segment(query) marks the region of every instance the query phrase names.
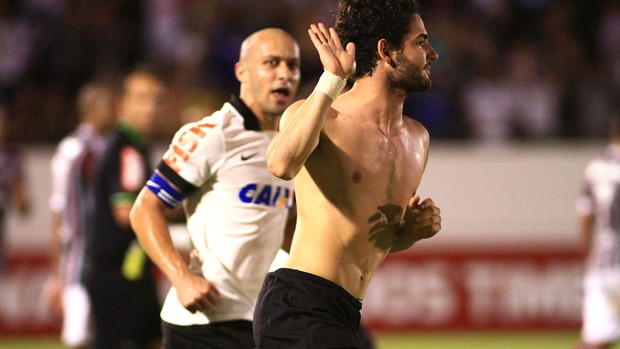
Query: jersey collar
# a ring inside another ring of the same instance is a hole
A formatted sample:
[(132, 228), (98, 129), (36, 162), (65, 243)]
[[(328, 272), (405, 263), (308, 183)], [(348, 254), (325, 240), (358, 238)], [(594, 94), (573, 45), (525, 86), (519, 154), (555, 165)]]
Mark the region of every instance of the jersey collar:
[(229, 103), (239, 112), (244, 119), (244, 126), (246, 130), (255, 131), (261, 131), (260, 126), (257, 117), (236, 94), (231, 95)]

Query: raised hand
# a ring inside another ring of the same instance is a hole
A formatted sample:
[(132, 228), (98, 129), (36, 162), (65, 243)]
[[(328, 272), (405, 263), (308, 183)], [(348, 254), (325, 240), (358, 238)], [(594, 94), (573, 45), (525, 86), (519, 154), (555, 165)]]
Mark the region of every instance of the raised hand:
[(318, 52), (322, 63), (325, 70), (337, 75), (346, 80), (355, 72), (355, 47), (354, 43), (350, 42), (346, 45), (346, 50), (342, 45), (338, 36), (334, 28), (327, 29), (322, 22), (317, 25), (313, 23), (308, 31), (310, 38)]

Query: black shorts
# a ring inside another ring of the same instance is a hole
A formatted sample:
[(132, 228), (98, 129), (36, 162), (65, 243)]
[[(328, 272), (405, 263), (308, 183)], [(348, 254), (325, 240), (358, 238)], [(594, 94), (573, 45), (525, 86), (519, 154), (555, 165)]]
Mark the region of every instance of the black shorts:
[(163, 349), (229, 349), (233, 348), (238, 349), (251, 349), (255, 348), (252, 333), (252, 322), (245, 320), (219, 322), (203, 325), (179, 326), (162, 321), (162, 329), (164, 337)]
[(86, 276), (85, 283), (91, 304), (91, 312), (94, 323), (94, 336), (92, 348), (97, 349), (124, 348), (138, 348), (161, 339), (161, 320), (159, 315), (161, 307), (156, 286), (150, 275), (137, 282), (128, 281), (122, 275), (118, 268), (97, 267), (92, 269)]
[(257, 304), (254, 315), (254, 338), (258, 349), (274, 349), (283, 348), (287, 349), (326, 348), (363, 348), (358, 333), (361, 316), (360, 312), (362, 304), (339, 285), (312, 274), (290, 269), (282, 268), (267, 275), (257, 300)]

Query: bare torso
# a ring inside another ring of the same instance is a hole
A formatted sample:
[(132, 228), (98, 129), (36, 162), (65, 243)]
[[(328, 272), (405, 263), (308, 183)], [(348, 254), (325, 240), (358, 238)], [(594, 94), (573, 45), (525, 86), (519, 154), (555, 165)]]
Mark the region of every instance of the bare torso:
[[(319, 144), (295, 179), (297, 195), (298, 221), (287, 267), (318, 275), (343, 287), (356, 298), (363, 299), (368, 285), (374, 273), (389, 252), (407, 204), (419, 185), (426, 162), (428, 149), (428, 134), (422, 125), (408, 118), (400, 116), (393, 118), (389, 127), (382, 127), (361, 107), (354, 105), (354, 100), (343, 95), (334, 104), (324, 124)], [(339, 110), (352, 111), (351, 114), (336, 112)]]

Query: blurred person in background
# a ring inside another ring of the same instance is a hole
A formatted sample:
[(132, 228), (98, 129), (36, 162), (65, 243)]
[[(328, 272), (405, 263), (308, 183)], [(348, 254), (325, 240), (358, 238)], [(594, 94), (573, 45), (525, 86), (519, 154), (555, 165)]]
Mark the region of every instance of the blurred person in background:
[(87, 348), (91, 336), (90, 305), (82, 277), (85, 248), (85, 227), (87, 223), (84, 210), (86, 198), (92, 190), (92, 176), (87, 173), (103, 150), (104, 136), (115, 123), (114, 100), (114, 92), (112, 87), (101, 83), (90, 83), (81, 88), (77, 98), (77, 109), (80, 122), (76, 129), (63, 139), (58, 145), (51, 161), (51, 179), (52, 191), (49, 202), (52, 218), (50, 256), (51, 274), (46, 285), (44, 296), (53, 313), (63, 316), (61, 339), (66, 346), (72, 348)]
[(586, 267), (583, 284), (584, 289), (582, 313), (582, 325), (581, 342), (577, 349), (602, 349), (609, 348), (620, 340), (620, 111), (616, 111), (612, 118), (609, 135), (610, 142), (606, 150), (588, 164), (585, 170), (583, 189), (576, 206), (578, 215), (582, 246), (586, 259), (585, 263)]
[(149, 152), (149, 136), (157, 119), (164, 92), (164, 82), (151, 68), (139, 67), (125, 76), (122, 83), (122, 91), (118, 105), (118, 122), (106, 138), (103, 151), (92, 168), (86, 169), (93, 176), (94, 188), (92, 195), (86, 202), (87, 228), (84, 282), (90, 299), (94, 329), (92, 347), (96, 349), (127, 348), (159, 348), (161, 344), (161, 333), (159, 315), (160, 303), (157, 292), (153, 267), (136, 239), (129, 222), (129, 213), (135, 199), (151, 171)]
[(620, 95), (620, 3), (616, 0), (604, 0), (601, 10), (601, 16), (597, 33), (597, 45), (600, 49), (600, 56), (602, 60), (603, 71), (606, 72), (608, 81), (606, 85), (614, 97)]
[[(131, 212), (131, 221), (138, 238), (151, 258), (170, 280), (172, 285), (162, 310), (165, 348), (254, 348), (251, 320), (259, 287), (278, 250), (285, 241), (283, 231), (293, 212), (293, 184), (272, 176), (267, 169), (265, 153), (267, 145), (275, 133), (281, 114), (294, 100), (300, 82), (300, 56), (297, 41), (283, 29), (267, 28), (253, 33), (243, 41), (234, 70), (241, 91), (211, 115), (185, 125), (177, 132), (162, 160), (141, 192)], [(194, 249), (189, 266), (173, 245), (170, 232), (165, 220), (166, 212), (184, 203), (187, 226)]]
[(11, 98), (16, 87), (28, 70), (32, 60), (33, 54), (34, 36), (32, 26), (25, 17), (21, 16), (19, 9), (19, 3), (16, 1), (5, 0), (0, 2), (0, 98)]
[(473, 134), (477, 139), (488, 141), (504, 141), (517, 138), (528, 139), (542, 139), (559, 135), (560, 126), (560, 99), (559, 88), (544, 70), (544, 66), (540, 62), (541, 53), (537, 44), (524, 39), (518, 39), (511, 43), (503, 59), (496, 60), (490, 56), (485, 58), (488, 64), (477, 66), (482, 69), (479, 75), (471, 80), (469, 86), (463, 93), (463, 108)]
[(16, 209), (19, 214), (24, 215), (30, 213), (31, 200), (27, 189), (26, 174), (24, 170), (24, 163), (22, 149), (9, 140), (9, 126), (10, 118), (8, 105), (0, 100), (0, 277), (3, 277), (4, 269), (6, 248), (4, 244), (6, 232), (6, 216), (11, 209)]

